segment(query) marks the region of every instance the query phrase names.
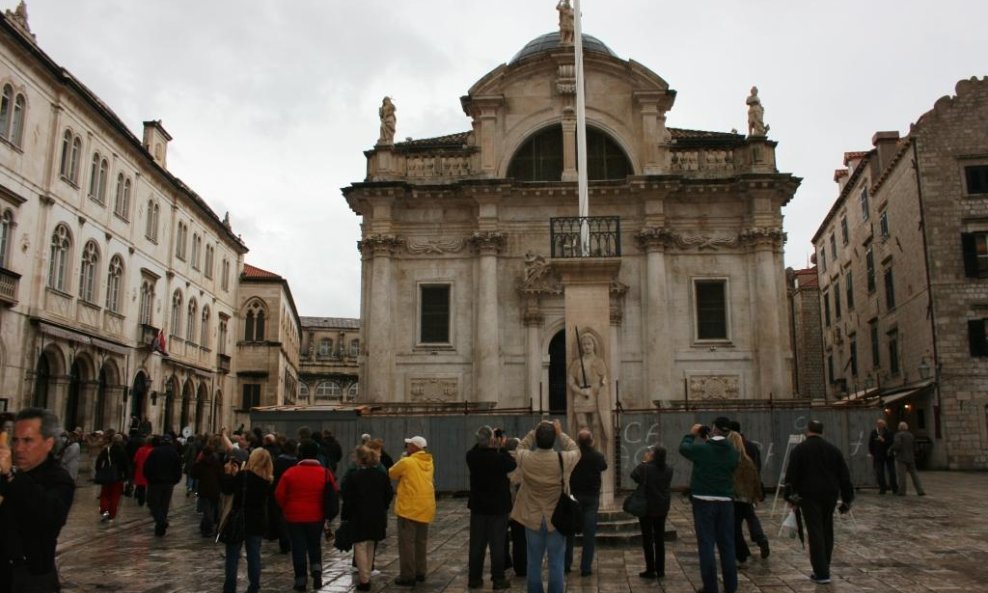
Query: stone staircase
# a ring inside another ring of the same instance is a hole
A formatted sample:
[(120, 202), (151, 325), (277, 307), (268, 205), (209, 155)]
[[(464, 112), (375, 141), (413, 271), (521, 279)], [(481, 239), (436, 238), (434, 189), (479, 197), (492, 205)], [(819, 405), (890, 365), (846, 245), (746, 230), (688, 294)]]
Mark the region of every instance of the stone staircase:
[[(609, 547), (624, 546), (631, 544), (640, 545), (641, 539), (640, 526), (637, 518), (624, 512), (619, 508), (609, 510), (601, 510), (598, 514), (598, 524), (596, 538), (597, 545)], [(667, 526), (664, 539), (668, 542), (677, 540), (677, 532)], [(582, 534), (576, 534), (576, 544), (582, 544)]]

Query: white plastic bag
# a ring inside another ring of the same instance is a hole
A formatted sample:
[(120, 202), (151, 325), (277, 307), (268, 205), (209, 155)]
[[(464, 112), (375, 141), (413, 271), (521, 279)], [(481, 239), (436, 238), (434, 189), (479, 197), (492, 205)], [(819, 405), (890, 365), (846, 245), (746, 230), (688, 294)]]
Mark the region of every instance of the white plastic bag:
[(790, 508), (790, 509), (782, 524), (782, 527), (780, 533), (789, 537), (790, 538), (795, 538), (798, 533), (798, 527), (796, 515), (794, 509)]

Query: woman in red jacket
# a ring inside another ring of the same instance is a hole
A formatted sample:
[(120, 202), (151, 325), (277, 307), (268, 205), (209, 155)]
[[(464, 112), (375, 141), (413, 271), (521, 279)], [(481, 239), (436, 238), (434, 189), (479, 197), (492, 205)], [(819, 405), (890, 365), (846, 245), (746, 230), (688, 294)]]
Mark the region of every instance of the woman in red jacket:
[(153, 449), (150, 437), (145, 437), (143, 443), (134, 454), (134, 474), (133, 479), (135, 486), (134, 496), (137, 502), (138, 506), (144, 506), (145, 502), (148, 483), (143, 471), (144, 464), (148, 456)]
[(306, 439), (300, 443), (298, 449), (299, 462), (284, 473), (278, 483), (275, 493), (276, 500), (281, 508), (290, 539), (294, 572), (294, 591), (306, 591), (306, 563), (307, 557), (314, 590), (322, 587), (321, 540), (324, 524), (334, 518), (338, 509), (338, 491), (332, 472), (322, 466), (317, 459), (318, 446), (314, 441)]

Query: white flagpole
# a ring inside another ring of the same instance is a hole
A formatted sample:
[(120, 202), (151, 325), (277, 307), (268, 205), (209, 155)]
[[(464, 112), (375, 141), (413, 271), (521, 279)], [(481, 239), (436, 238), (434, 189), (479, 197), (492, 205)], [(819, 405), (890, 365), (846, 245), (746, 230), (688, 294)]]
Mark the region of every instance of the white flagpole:
[(589, 229), (585, 218), (589, 216), (587, 165), (586, 142), (586, 124), (582, 34), (582, 17), (580, 0), (574, 0), (574, 40), (576, 79), (577, 157), (578, 177), (579, 215), (581, 219), (581, 256), (589, 256)]

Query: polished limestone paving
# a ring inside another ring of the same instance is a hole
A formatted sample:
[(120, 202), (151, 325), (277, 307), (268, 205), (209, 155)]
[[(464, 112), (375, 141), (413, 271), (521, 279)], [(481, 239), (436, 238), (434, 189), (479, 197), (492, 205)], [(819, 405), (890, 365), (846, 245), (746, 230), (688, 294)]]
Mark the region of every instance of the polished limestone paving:
[[(882, 495), (873, 489), (860, 490), (851, 515), (837, 520), (831, 585), (817, 585), (809, 580), (809, 558), (797, 539), (777, 535), (783, 514), (781, 501), (773, 516), (771, 496), (758, 512), (772, 543), (769, 559), (752, 558), (739, 572), (740, 593), (843, 592), (988, 592), (988, 473), (922, 472), (927, 497)], [(219, 593), (222, 589), (224, 560), (222, 546), (199, 536), (194, 498), (185, 498), (183, 485), (176, 486), (168, 535), (156, 538), (148, 512), (129, 498), (122, 499), (120, 515), (112, 525), (98, 522), (98, 488), (87, 485), (79, 487), (69, 521), (60, 538), (58, 560), (66, 592)], [(641, 550), (636, 546), (599, 548), (593, 576), (567, 575), (567, 589), (575, 593), (669, 592), (688, 593), (701, 586), (688, 500), (676, 496), (669, 520), (678, 533), (678, 541), (667, 543), (666, 578), (648, 582), (637, 577), (644, 568)], [(441, 498), (436, 521), (430, 528), (428, 579), (412, 588), (413, 593), (467, 592), (468, 513), (465, 498)], [(292, 591), (291, 557), (279, 554), (277, 542), (263, 543), (261, 591)], [(324, 545), (324, 592), (342, 593), (354, 590), (355, 574), (351, 573), (351, 555)], [(392, 519), (387, 538), (378, 548), (377, 567), (382, 573), (372, 578), (372, 591), (409, 591), (392, 583), (397, 573), (396, 531)], [(509, 591), (525, 591), (525, 578), (512, 576)], [(238, 592), (246, 590), (246, 564), (241, 559)], [(489, 578), (483, 590), (492, 590)]]

